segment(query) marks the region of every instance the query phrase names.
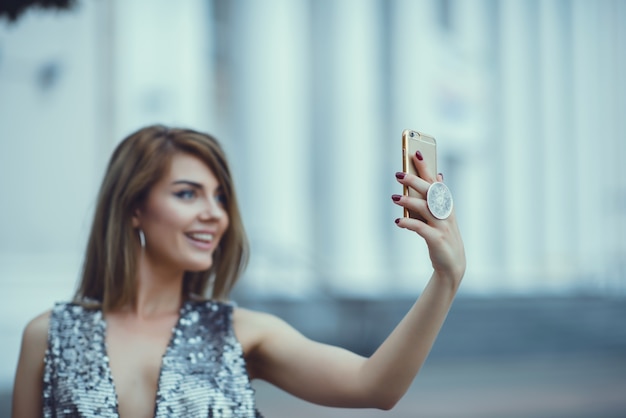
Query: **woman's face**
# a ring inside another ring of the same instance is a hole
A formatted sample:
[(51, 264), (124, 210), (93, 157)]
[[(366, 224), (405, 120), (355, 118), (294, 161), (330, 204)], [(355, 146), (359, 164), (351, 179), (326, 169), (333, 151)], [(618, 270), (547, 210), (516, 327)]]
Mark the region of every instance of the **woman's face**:
[(203, 161), (189, 154), (179, 153), (173, 156), (169, 170), (163, 177), (150, 191), (144, 204), (137, 210), (133, 219), (134, 226), (143, 230), (146, 242), (145, 253), (146, 260), (154, 265), (170, 269), (186, 271), (200, 271), (209, 269), (213, 262), (212, 256), (229, 224), (229, 219), (225, 208), (223, 191), (216, 177)]

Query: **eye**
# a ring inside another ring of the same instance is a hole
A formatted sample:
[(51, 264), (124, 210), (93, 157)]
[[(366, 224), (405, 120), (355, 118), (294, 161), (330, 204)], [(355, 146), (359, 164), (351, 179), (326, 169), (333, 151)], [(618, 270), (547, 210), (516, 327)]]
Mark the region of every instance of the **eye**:
[(173, 194), (179, 198), (185, 200), (189, 200), (195, 198), (197, 194), (195, 190), (191, 189), (184, 189)]
[(219, 193), (215, 195), (215, 201), (223, 207), (225, 207), (227, 203), (227, 198), (225, 194), (223, 193)]

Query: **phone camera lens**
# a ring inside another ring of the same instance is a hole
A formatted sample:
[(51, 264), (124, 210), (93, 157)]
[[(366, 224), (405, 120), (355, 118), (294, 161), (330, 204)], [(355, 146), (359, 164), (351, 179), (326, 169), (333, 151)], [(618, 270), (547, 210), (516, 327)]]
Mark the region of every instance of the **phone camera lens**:
[(410, 137), (414, 137), (414, 132), (410, 132)]

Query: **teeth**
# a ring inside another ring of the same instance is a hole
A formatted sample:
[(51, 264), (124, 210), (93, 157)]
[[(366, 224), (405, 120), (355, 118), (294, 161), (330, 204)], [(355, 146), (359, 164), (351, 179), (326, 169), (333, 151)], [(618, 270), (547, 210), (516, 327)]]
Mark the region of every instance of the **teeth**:
[(212, 235), (214, 234), (206, 233), (192, 233), (187, 235), (194, 239), (204, 241), (212, 241), (214, 236)]

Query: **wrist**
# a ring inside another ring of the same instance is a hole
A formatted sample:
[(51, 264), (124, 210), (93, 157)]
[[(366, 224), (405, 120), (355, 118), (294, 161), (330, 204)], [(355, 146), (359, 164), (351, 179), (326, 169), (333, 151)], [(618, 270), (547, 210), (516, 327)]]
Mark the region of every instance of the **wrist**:
[(461, 282), (464, 275), (464, 269), (462, 270), (451, 270), (447, 271), (435, 270), (432, 278), (436, 281), (450, 287), (455, 291), (457, 290)]

